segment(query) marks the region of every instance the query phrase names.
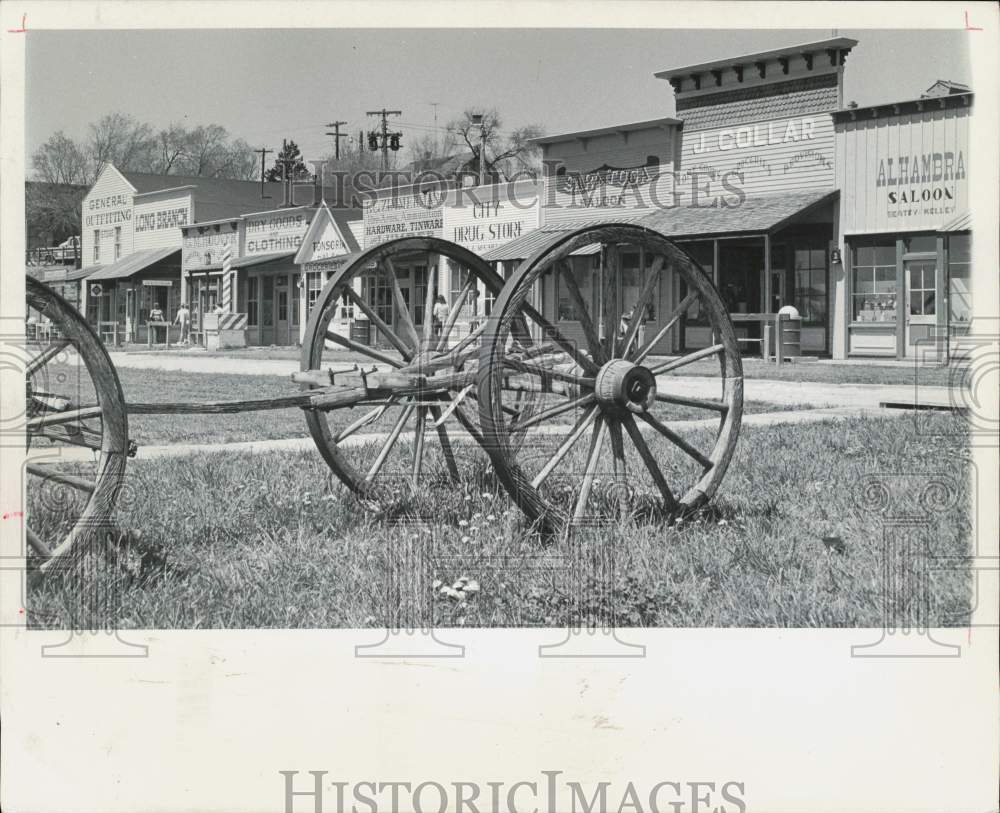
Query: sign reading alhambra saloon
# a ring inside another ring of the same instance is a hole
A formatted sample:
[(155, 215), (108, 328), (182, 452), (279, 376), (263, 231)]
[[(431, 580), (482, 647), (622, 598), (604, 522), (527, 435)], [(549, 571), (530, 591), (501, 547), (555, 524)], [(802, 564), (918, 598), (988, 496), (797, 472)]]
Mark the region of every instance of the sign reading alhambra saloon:
[(838, 185), (842, 195), (841, 228), (846, 233), (867, 233), (939, 228), (957, 215), (969, 210), (969, 124), (971, 108), (953, 101), (947, 109), (925, 109), (931, 105), (913, 101), (906, 106), (893, 105), (860, 111), (851, 118), (852, 110), (837, 114)]
[(877, 188), (884, 191), (888, 218), (910, 218), (921, 215), (954, 215), (959, 194), (958, 185), (964, 186), (967, 175), (963, 150), (897, 156), (880, 159), (876, 183)]

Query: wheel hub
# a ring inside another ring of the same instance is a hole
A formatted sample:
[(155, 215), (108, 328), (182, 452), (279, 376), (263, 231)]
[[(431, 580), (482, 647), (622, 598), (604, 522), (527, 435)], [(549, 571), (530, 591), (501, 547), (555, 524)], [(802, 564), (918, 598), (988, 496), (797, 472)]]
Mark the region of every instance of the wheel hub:
[(602, 366), (596, 377), (595, 386), (595, 395), (602, 405), (623, 408), (636, 413), (646, 413), (655, 402), (656, 388), (655, 378), (648, 368), (636, 365), (624, 359), (613, 359)]

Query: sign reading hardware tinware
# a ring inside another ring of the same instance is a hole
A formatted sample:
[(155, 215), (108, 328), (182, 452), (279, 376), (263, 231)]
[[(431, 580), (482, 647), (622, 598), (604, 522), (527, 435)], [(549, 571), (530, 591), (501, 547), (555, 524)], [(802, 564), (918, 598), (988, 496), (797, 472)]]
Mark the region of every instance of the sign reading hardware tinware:
[(369, 248), (394, 239), (419, 236), (443, 237), (443, 205), (446, 195), (445, 191), (432, 188), (421, 190), (409, 188), (397, 189), (382, 193), (379, 197), (365, 205), (363, 215), (365, 248)]

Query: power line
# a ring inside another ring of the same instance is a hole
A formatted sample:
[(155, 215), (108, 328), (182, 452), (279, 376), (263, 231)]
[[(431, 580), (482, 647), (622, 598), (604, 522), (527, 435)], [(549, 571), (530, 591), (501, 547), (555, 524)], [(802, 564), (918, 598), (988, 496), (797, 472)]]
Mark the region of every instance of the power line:
[[(366, 111), (366, 115), (371, 116), (376, 116), (381, 118), (381, 137), (382, 167), (383, 171), (388, 171), (388, 156), (389, 144), (388, 119), (389, 116), (401, 116), (403, 111), (383, 109), (376, 111)], [(395, 134), (398, 142), (398, 134)]]

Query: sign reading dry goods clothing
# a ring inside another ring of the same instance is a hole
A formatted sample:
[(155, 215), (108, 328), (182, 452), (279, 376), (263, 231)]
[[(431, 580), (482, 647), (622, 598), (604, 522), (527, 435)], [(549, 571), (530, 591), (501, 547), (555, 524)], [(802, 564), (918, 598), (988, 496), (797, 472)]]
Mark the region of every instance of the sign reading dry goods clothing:
[(369, 248), (391, 240), (403, 237), (426, 236), (443, 237), (443, 217), (442, 210), (446, 192), (442, 190), (432, 189), (421, 190), (397, 189), (370, 202), (364, 208), (363, 215), (365, 248)]
[(274, 212), (247, 216), (245, 220), (245, 256), (295, 251), (299, 248), (308, 227), (310, 219), (306, 210), (287, 209)]

